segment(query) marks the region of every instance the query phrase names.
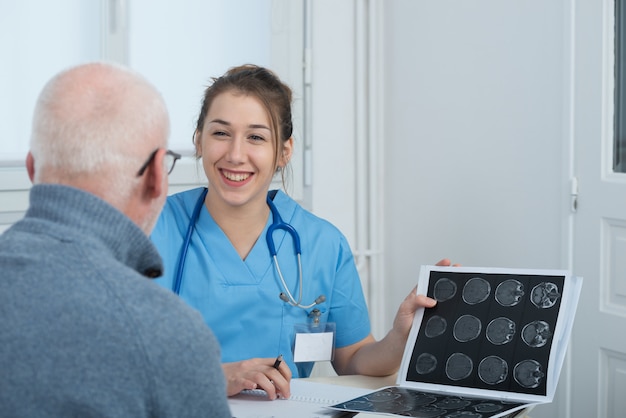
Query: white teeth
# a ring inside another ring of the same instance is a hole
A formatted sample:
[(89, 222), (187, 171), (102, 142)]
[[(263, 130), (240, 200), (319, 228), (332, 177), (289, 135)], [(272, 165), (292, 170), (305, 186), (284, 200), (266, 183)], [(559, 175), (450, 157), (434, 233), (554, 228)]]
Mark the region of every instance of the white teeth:
[(249, 174), (237, 173), (223, 172), (224, 176), (228, 179), (232, 181), (240, 182), (245, 180), (250, 176)]

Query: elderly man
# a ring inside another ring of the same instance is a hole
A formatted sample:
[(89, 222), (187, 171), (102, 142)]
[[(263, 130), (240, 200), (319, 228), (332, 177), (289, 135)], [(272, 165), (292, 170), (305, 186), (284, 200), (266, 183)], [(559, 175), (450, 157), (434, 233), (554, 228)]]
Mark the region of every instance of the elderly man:
[(200, 316), (172, 293), (150, 282), (162, 272), (162, 260), (148, 238), (167, 195), (167, 176), (179, 155), (166, 150), (170, 121), (161, 95), (141, 76), (123, 67), (94, 62), (69, 69), (51, 79), (40, 94), (33, 118), (31, 149), (25, 162), (33, 185), (30, 194), (30, 205), (24, 218), (0, 236), (0, 416), (35, 417), (193, 417), (197, 416), (230, 417), (218, 344)]

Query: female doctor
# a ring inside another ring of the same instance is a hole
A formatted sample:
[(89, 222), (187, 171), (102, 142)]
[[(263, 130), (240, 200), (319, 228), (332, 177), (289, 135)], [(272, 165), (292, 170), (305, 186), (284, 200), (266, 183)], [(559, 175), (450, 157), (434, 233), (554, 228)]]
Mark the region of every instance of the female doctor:
[[(367, 308), (350, 247), (341, 232), (331, 224), (307, 211), (281, 191), (267, 192), (276, 172), (283, 174), (293, 152), (291, 107), (292, 91), (267, 69), (251, 65), (244, 65), (230, 70), (206, 89), (194, 136), (197, 157), (201, 159), (208, 181), (208, 188), (199, 188), (170, 196), (151, 237), (164, 259), (166, 274), (156, 282), (175, 291), (192, 306), (199, 310), (221, 344), (223, 367), (230, 397), (245, 389), (259, 388), (266, 391), (270, 400), (280, 396), (289, 397), (289, 381), (292, 377), (307, 377), (314, 364), (307, 360), (311, 350), (325, 352), (328, 339), (308, 340), (321, 327), (334, 339), (332, 364), (338, 374), (388, 375), (397, 371), (415, 312), (418, 308), (434, 306), (435, 300), (416, 295), (414, 288), (400, 306), (392, 328), (382, 340), (376, 342), (371, 333)], [(303, 336), (299, 346), (294, 347), (296, 336)], [(340, 175), (342, 167), (329, 167)], [(450, 265), (449, 260), (441, 260), (440, 265)], [(282, 362), (276, 360), (282, 354)]]

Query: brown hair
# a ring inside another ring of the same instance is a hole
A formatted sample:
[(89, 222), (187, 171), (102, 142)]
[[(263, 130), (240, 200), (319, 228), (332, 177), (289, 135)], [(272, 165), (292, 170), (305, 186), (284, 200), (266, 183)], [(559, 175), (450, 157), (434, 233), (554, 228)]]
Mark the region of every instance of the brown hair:
[(205, 89), (201, 108), (193, 138), (195, 144), (203, 129), (206, 116), (211, 105), (215, 98), (225, 92), (233, 91), (258, 98), (261, 102), (269, 115), (272, 133), (275, 143), (275, 150), (274, 165), (276, 166), (283, 150), (283, 143), (292, 137), (293, 128), (291, 111), (292, 93), (291, 89), (278, 78), (276, 74), (265, 68), (250, 64), (231, 68), (221, 77), (213, 78), (213, 83)]

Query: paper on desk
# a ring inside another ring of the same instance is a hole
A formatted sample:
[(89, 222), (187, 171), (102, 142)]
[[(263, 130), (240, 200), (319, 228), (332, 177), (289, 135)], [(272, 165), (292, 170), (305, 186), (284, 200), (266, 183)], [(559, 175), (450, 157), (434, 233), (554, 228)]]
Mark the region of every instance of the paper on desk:
[(360, 388), (307, 381), (302, 379), (292, 379), (291, 384), (291, 395), (290, 399), (269, 400), (263, 391), (249, 391), (229, 398), (229, 404), (234, 418), (291, 418), (295, 417), (302, 418), (327, 418), (337, 415), (338, 411), (325, 408), (327, 406), (354, 398), (370, 392), (371, 389)]

